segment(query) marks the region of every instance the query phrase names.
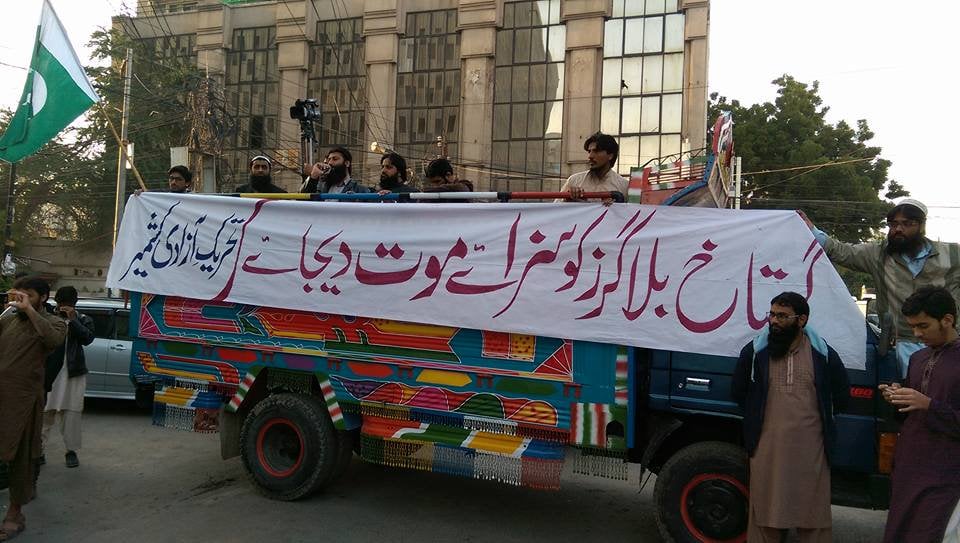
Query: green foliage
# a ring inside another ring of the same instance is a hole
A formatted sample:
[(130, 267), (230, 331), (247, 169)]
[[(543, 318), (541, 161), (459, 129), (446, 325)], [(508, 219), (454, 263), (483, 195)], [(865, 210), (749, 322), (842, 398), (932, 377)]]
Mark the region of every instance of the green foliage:
[[(88, 72), (103, 100), (103, 108), (110, 116), (117, 131), (120, 129), (124, 87), (123, 64), (128, 47), (133, 51), (133, 77), (131, 88), (128, 140), (134, 143), (134, 160), (149, 189), (163, 189), (167, 188), (166, 173), (170, 166), (170, 148), (188, 145), (190, 126), (186, 102), (192, 90), (196, 89), (201, 76), (189, 57), (166, 56), (162, 41), (140, 39), (127, 35), (121, 28), (95, 31), (90, 40), (94, 58), (111, 61), (111, 66), (89, 68)], [(104, 171), (115, 180), (118, 161), (118, 146), (102, 113), (91, 110), (89, 126), (83, 130), (88, 137), (104, 142), (102, 157)], [(127, 172), (127, 194), (139, 186), (132, 172)]]
[[(45, 237), (110, 243), (102, 234), (112, 226), (112, 213), (105, 213), (100, 205), (104, 176), (98, 154), (90, 149), (87, 141), (77, 137), (77, 129), (67, 129), (33, 155), (16, 164), (13, 235), (14, 239)], [(5, 163), (0, 165), (3, 193), (1, 220), (6, 221), (6, 190), (11, 166)], [(0, 132), (4, 131), (12, 114), (10, 110), (0, 110)], [(108, 208), (114, 207), (112, 199)]]
[(829, 108), (824, 106), (818, 92), (818, 82), (808, 85), (785, 74), (772, 82), (778, 89), (775, 101), (746, 106), (715, 94), (711, 95), (710, 114), (712, 119), (722, 111), (733, 111), (735, 151), (742, 159), (744, 208), (802, 209), (816, 225), (838, 239), (850, 242), (866, 241), (875, 235), (892, 203), (885, 200), (910, 194), (899, 182), (887, 178), (890, 161), (880, 158), (881, 149), (868, 143), (874, 136), (865, 120), (858, 120), (854, 128), (843, 120), (831, 125), (824, 119)]

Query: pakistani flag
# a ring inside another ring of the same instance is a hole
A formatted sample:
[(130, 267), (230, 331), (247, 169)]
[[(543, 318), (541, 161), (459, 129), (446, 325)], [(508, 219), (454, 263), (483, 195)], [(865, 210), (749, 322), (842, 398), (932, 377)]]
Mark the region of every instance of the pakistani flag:
[(68, 39), (64, 29), (49, 2), (45, 0), (30, 67), (20, 103), (4, 134), (0, 138), (0, 159), (13, 163), (36, 152), (99, 99), (88, 80), (81, 64)]

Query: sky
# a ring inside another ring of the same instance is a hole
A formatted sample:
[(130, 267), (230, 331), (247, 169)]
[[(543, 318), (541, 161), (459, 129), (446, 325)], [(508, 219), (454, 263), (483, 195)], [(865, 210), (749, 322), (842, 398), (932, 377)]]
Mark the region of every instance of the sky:
[[(928, 236), (946, 241), (960, 241), (960, 188), (958, 168), (949, 160), (953, 129), (960, 128), (960, 115), (954, 95), (954, 56), (960, 49), (960, 37), (954, 26), (960, 15), (960, 2), (938, 2), (924, 5), (924, 9), (909, 9), (910, 3), (869, 0), (712, 0), (709, 43), (710, 53), (709, 89), (747, 105), (775, 99), (775, 88), (770, 82), (785, 72), (804, 82), (820, 81), (820, 96), (829, 108), (828, 122), (843, 120), (854, 126), (858, 119), (866, 119), (876, 138), (870, 143), (882, 147), (881, 156), (893, 162), (889, 174), (929, 207)], [(13, 109), (22, 93), (25, 70), (4, 65), (28, 66), (42, 0), (18, 0), (17, 22), (6, 26), (0, 41), (0, 105)], [(111, 17), (134, 0), (51, 0), (82, 61), (89, 60), (88, 39), (96, 28), (109, 26)]]

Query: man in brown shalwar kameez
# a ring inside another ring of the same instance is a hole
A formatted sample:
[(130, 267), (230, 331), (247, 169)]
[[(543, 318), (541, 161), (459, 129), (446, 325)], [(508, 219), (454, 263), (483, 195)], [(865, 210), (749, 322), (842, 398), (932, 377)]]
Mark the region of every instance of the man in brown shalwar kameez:
[(951, 292), (944, 287), (927, 287), (918, 289), (904, 301), (901, 310), (915, 337), (927, 346), (911, 356), (906, 379), (902, 386), (896, 383), (880, 387), (884, 398), (906, 415), (898, 440), (894, 456), (891, 500), (884, 538), (884, 543), (954, 543), (960, 541), (960, 400), (960, 341), (955, 327), (957, 320), (957, 306)]
[(807, 325), (809, 306), (802, 295), (786, 291), (772, 299), (768, 330), (742, 349), (733, 379), (732, 395), (744, 409), (744, 441), (749, 457), (749, 485), (750, 503), (747, 542), (781, 542), (790, 530), (795, 528), (802, 542), (829, 542), (832, 538), (831, 500), (829, 452), (835, 440), (834, 414), (845, 406), (849, 396), (849, 384), (844, 367), (837, 353)]
[(44, 406), (45, 357), (63, 342), (66, 334), (66, 321), (45, 311), (44, 305), (49, 295), (49, 284), (37, 277), (24, 277), (17, 280), (8, 294), (9, 306), (17, 310), (0, 317), (0, 461), (9, 464), (9, 487), (10, 505), (0, 528), (0, 541), (6, 541), (24, 530), (26, 522), (21, 507), (32, 500), (35, 492), (34, 479), (36, 462), (41, 454), (42, 411)]

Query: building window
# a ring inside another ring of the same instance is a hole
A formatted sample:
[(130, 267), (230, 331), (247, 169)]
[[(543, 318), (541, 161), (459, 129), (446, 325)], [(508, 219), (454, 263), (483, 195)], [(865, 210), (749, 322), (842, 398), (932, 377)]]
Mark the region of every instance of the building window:
[[(447, 154), (456, 163), (460, 96), (460, 64), (459, 35), (457, 31), (457, 9), (409, 13), (406, 22), (406, 37), (401, 39), (398, 66), (397, 109), (395, 147), (408, 158), (431, 158), (438, 154), (437, 137), (442, 137), (447, 144)], [(374, 134), (376, 124), (371, 121)]]
[(180, 35), (172, 35), (150, 38), (145, 38), (142, 40), (147, 50), (153, 52), (153, 58), (160, 62), (166, 59), (188, 59), (191, 65), (196, 65), (196, 34), (182, 34)]
[(318, 153), (323, 154), (331, 147), (340, 145), (348, 148), (355, 154), (352, 166), (354, 178), (362, 178), (362, 154), (369, 144), (364, 138), (365, 106), (366, 102), (364, 50), (361, 18), (317, 22), (317, 42), (311, 49), (308, 96), (318, 100), (321, 116), (317, 127)]
[(627, 176), (631, 168), (643, 165), (650, 160), (681, 153), (681, 128), (683, 105), (684, 27), (684, 15), (679, 11), (678, 0), (614, 0), (613, 17), (605, 22), (601, 115), (601, 131), (619, 137), (620, 153), (617, 166), (619, 173)]
[(225, 91), (227, 115), (233, 119), (235, 131), (227, 137), (225, 157), (234, 179), (243, 179), (248, 168), (248, 159), (257, 153), (274, 157), (278, 146), (278, 102), (279, 88), (278, 84), (277, 51), (274, 27), (234, 29), (232, 47), (227, 56), (227, 72)]
[(497, 32), (491, 173), (498, 190), (554, 190), (560, 187), (561, 141), (563, 116), (564, 62), (566, 43), (565, 26), (560, 23), (560, 0), (519, 0), (504, 4), (503, 29)]

